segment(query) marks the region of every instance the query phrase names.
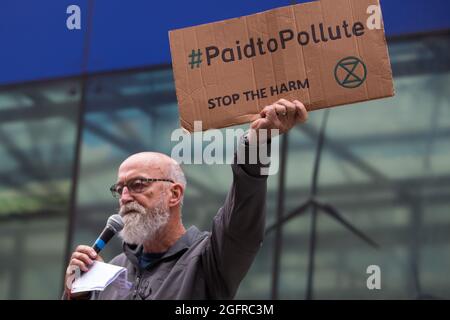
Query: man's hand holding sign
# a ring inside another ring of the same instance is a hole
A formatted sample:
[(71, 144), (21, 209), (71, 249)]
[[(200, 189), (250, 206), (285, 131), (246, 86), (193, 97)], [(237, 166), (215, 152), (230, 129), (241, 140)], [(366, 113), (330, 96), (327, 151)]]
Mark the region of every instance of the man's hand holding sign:
[(288, 101), (285, 99), (280, 99), (275, 103), (264, 108), (260, 113), (261, 118), (254, 120), (250, 125), (249, 137), (248, 138), (250, 144), (264, 141), (257, 141), (259, 134), (259, 130), (262, 129), (268, 130), (268, 132), (276, 132), (277, 129), (280, 134), (287, 133), (294, 125), (307, 121), (308, 115), (306, 108), (300, 101), (296, 100), (292, 102)]

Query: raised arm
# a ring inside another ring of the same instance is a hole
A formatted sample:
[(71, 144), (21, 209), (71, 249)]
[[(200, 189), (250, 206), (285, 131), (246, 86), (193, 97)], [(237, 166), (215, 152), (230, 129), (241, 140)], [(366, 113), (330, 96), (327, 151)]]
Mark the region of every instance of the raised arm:
[[(292, 103), (282, 99), (276, 103), (265, 108), (261, 112), (261, 118), (253, 122), (245, 143), (243, 140), (238, 149), (234, 164), (232, 164), (233, 181), (224, 204), (219, 210), (213, 221), (212, 230), (208, 245), (202, 257), (202, 261), (211, 298), (230, 299), (234, 297), (240, 283), (250, 267), (263, 241), (265, 225), (265, 213), (267, 186), (267, 176), (260, 173), (265, 166), (257, 156), (257, 164), (248, 163), (248, 153), (268, 142), (267, 150), (270, 150), (270, 138), (262, 140), (258, 134), (261, 129), (275, 129), (284, 134), (297, 123), (306, 121), (307, 115), (305, 107), (298, 100)], [(239, 164), (237, 160), (242, 153), (246, 153), (247, 162)]]

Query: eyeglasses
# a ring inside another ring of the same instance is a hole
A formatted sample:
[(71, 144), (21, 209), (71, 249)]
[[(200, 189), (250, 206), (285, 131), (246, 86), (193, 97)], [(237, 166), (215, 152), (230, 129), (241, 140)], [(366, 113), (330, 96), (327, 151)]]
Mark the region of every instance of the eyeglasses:
[(114, 198), (119, 198), (122, 194), (124, 187), (126, 186), (130, 192), (135, 193), (139, 193), (143, 192), (146, 188), (150, 186), (151, 182), (164, 181), (174, 183), (174, 181), (170, 179), (165, 179), (143, 178), (137, 178), (129, 181), (125, 184), (124, 185), (120, 184), (115, 184), (110, 187), (110, 190)]

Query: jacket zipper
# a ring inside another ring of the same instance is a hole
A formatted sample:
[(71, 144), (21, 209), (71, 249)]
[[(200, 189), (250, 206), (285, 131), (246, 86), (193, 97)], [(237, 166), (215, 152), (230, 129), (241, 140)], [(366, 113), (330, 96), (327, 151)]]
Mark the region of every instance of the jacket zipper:
[(140, 284), (141, 276), (140, 270), (137, 270), (137, 275), (135, 283), (133, 296), (133, 300), (136, 300), (138, 293), (138, 289)]

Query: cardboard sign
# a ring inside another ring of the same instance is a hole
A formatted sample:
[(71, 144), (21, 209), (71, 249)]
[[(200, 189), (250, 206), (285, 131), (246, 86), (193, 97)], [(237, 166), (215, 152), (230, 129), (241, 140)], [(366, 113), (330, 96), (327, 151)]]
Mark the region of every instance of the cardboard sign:
[(381, 15), (379, 0), (321, 0), (314, 2), (283, 7), (247, 16), (176, 30), (169, 32), (172, 61), (181, 126), (189, 131), (194, 131), (194, 121), (202, 121), (202, 130), (225, 127), (252, 121), (258, 118), (261, 109), (281, 98), (302, 101), (309, 111), (329, 107), (386, 97), (394, 95), (392, 74)]

